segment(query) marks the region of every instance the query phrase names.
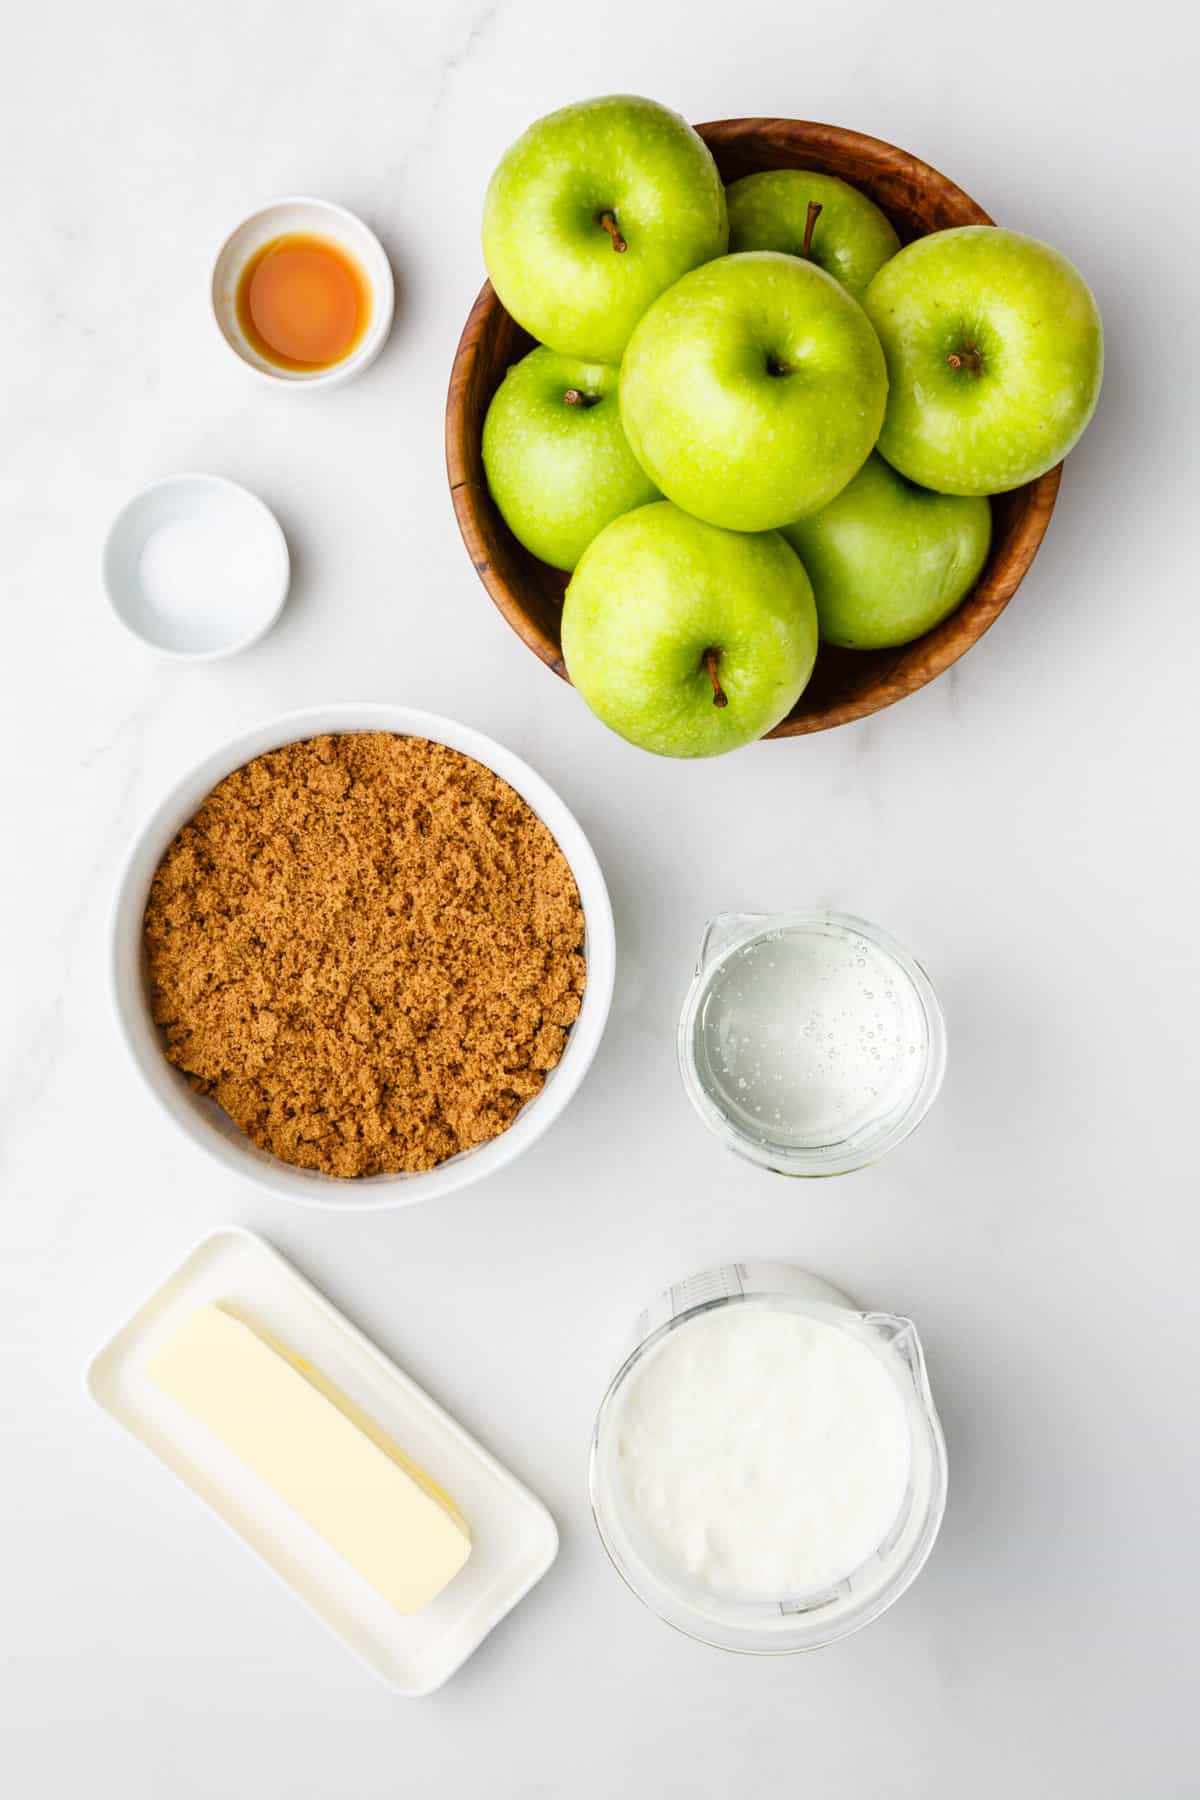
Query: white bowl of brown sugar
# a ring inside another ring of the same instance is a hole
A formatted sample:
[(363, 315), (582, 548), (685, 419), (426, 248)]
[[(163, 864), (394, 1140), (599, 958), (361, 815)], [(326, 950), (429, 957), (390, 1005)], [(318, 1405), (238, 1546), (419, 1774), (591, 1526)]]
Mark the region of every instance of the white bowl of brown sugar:
[(275, 717), (216, 749), (166, 795), (135, 839), (118, 884), (111, 926), (111, 981), (119, 1032), (150, 1091), (193, 1142), (226, 1167), (290, 1201), (334, 1208), (382, 1209), (443, 1195), (509, 1164), (553, 1123), (579, 1086), (600, 1042), (611, 1001), (616, 953), (611, 907), (596, 856), (567, 806), (536, 772), (497, 742), (452, 720), (389, 704), (333, 704)]

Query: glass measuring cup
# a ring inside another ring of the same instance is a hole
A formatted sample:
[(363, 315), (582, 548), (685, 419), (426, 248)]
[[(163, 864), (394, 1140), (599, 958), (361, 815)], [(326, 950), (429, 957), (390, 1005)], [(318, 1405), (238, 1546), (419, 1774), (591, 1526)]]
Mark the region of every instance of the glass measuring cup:
[(937, 1096), (945, 1071), (946, 1035), (942, 1012), (929, 978), (914, 958), (882, 929), (854, 915), (830, 911), (718, 915), (707, 924), (678, 1027), (677, 1047), (684, 1088), (701, 1118), (726, 1146), (763, 1167), (794, 1177), (847, 1173), (877, 1160), (915, 1129)]
[[(643, 1312), (634, 1329), (634, 1346), (614, 1378), (600, 1406), (591, 1444), (589, 1487), (594, 1520), (610, 1561), (636, 1596), (667, 1624), (713, 1647), (753, 1654), (785, 1654), (818, 1648), (858, 1630), (890, 1607), (916, 1578), (933, 1548), (945, 1509), (947, 1482), (946, 1446), (931, 1393), (919, 1338), (912, 1320), (882, 1312), (862, 1312), (838, 1289), (799, 1268), (775, 1263), (739, 1263), (713, 1268), (672, 1287)], [(644, 1528), (630, 1502), (622, 1476), (621, 1447), (623, 1405), (635, 1377), (666, 1338), (700, 1314), (731, 1306), (764, 1306), (798, 1313), (854, 1334), (878, 1354), (901, 1391), (909, 1424), (911, 1455), (907, 1487), (894, 1525), (864, 1564), (826, 1592), (744, 1602), (700, 1586), (665, 1555)]]

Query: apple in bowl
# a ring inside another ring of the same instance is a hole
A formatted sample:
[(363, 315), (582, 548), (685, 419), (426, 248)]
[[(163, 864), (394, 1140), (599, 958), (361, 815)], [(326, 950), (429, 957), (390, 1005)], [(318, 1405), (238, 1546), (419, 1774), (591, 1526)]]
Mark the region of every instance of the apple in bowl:
[(618, 402), (618, 370), (611, 365), (588, 363), (539, 346), (510, 368), (492, 400), (483, 426), (482, 455), (490, 491), (513, 535), (529, 552), (554, 568), (572, 571), (592, 539), (612, 520), (659, 497), (659, 491), (633, 455), (622, 428)]
[(594, 362), (618, 363), (632, 330), (649, 304), (688, 270), (724, 252), (729, 236), (724, 190), (710, 151), (682, 117), (654, 101), (620, 94), (569, 106), (536, 121), (505, 154), (489, 182), (484, 208), (483, 248), (490, 279), (506, 309), (530, 334), (552, 348)]
[(900, 248), (900, 238), (884, 213), (863, 193), (839, 177), (810, 170), (768, 170), (735, 180), (726, 190), (730, 253), (769, 249), (810, 260), (838, 280), (857, 301), (862, 299), (873, 276)]
[(986, 561), (992, 536), (992, 515), (987, 499), (937, 494), (910, 482), (874, 453), (852, 481), (822, 509), (782, 529), (801, 559), (812, 582), (822, 642), (856, 650), (879, 650), (904, 645), (934, 628), (952, 612), (974, 585)]
[(620, 369), (621, 418), (633, 453), (668, 498), (700, 519), (736, 531), (764, 531), (784, 525), (830, 500), (861, 467), (880, 433), (887, 394), (886, 369), (878, 338), (863, 310), (834, 278), (810, 262), (783, 253), (760, 251), (722, 257), (684, 276), (651, 306), (633, 332)]
[(662, 500), (622, 516), (604, 529), (585, 552), (567, 590), (562, 620), (563, 648), (571, 678), (592, 711), (604, 724), (639, 747), (671, 757), (704, 757), (735, 749), (760, 737), (787, 714), (808, 681), (817, 653), (817, 619), (810, 581), (798, 557), (778, 532), (736, 533), (700, 521)]
[(912, 242), (879, 270), (863, 302), (882, 343), (889, 370), (890, 394), (878, 447), (882, 455), (911, 480), (942, 493), (989, 496), (1025, 485), (1056, 465), (1077, 442), (1095, 410), (1104, 369), (1101, 317), (1089, 288), (1073, 265), (1050, 246), (1011, 230), (982, 226), (942, 231)]

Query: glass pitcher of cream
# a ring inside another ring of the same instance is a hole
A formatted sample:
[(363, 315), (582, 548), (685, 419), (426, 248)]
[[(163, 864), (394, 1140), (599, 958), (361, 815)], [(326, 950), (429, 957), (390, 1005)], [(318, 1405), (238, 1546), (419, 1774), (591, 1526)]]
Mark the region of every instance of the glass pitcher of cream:
[(860, 1628), (884, 1612), (918, 1576), (939, 1533), (947, 1492), (947, 1456), (916, 1327), (907, 1317), (860, 1309), (827, 1281), (789, 1265), (742, 1263), (711, 1269), (662, 1293), (636, 1323), (633, 1345), (601, 1404), (592, 1441), (590, 1491), (595, 1522), (611, 1561), (640, 1600), (674, 1627), (716, 1648), (777, 1655), (817, 1648)]
[(728, 1147), (761, 1166), (792, 1176), (832, 1176), (871, 1164), (906, 1137), (924, 1117), (940, 1089), (946, 1061), (946, 1027), (931, 981), (916, 960), (882, 929), (854, 915), (823, 911), (775, 914), (722, 913), (708, 922), (678, 1029), (678, 1054), (685, 1088), (699, 1116)]

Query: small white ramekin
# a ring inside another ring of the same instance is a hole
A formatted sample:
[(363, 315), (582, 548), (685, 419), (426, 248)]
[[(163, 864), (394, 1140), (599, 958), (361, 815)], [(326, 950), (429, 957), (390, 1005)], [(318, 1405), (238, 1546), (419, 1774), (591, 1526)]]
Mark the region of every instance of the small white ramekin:
[[(260, 641), (275, 624), (285, 604), (290, 584), (290, 558), (286, 539), (275, 515), (257, 495), (234, 481), (208, 474), (182, 474), (159, 479), (137, 494), (120, 510), (106, 537), (101, 556), (101, 578), (114, 616), (139, 642), (163, 656), (186, 661), (210, 661), (240, 653)], [(218, 548), (224, 534), (230, 539), (229, 556), (249, 556), (256, 579), (248, 585), (218, 581), (206, 597), (176, 606), (164, 605), (143, 580), (142, 556), (156, 531), (180, 522), (199, 526)]]
[[(214, 318), (224, 341), (246, 366), (263, 379), (275, 384), (310, 389), (340, 386), (364, 371), (377, 358), (388, 336), (394, 314), (394, 281), (390, 263), (379, 239), (357, 216), (332, 202), (297, 195), (265, 204), (239, 224), (221, 247), (212, 271), (211, 302)], [(362, 269), (371, 295), (371, 316), (360, 342), (347, 357), (327, 368), (309, 370), (284, 368), (263, 357), (245, 336), (237, 316), (237, 288), (246, 264), (263, 245), (289, 233), (313, 233), (346, 249)]]
[[(615, 970), (615, 936), (609, 896), (595, 854), (570, 810), (544, 779), (508, 749), (468, 726), (411, 708), (383, 703), (328, 704), (272, 718), (219, 746), (169, 790), (137, 834), (118, 880), (110, 926), (110, 983), (118, 1030), (144, 1082), (184, 1134), (218, 1163), (283, 1199), (333, 1210), (381, 1210), (435, 1198), (480, 1179), (512, 1162), (551, 1126), (579, 1087), (598, 1047), (610, 1008)], [(543, 1087), (499, 1137), (456, 1155), (429, 1171), (346, 1179), (294, 1167), (258, 1148), (212, 1100), (195, 1092), (186, 1076), (166, 1061), (162, 1036), (151, 1015), (143, 940), (144, 912), (153, 875), (174, 837), (220, 780), (255, 757), (285, 744), (325, 734), (376, 731), (423, 737), (450, 746), (492, 770), (518, 792), (553, 834), (575, 877), (584, 913), (587, 978), (580, 1014), (568, 1033), (565, 1052)]]

